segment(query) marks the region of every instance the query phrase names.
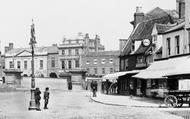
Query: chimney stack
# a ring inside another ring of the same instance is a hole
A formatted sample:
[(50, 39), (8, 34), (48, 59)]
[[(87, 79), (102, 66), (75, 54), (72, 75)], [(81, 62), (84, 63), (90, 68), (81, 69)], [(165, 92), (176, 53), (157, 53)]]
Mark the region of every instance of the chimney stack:
[(134, 14), (134, 27), (135, 29), (136, 25), (144, 20), (144, 13), (142, 11), (142, 7), (137, 6), (136, 8), (136, 12)]
[(9, 43), (9, 50), (12, 50), (13, 48), (13, 43)]
[(185, 0), (176, 0), (176, 8), (179, 15), (180, 20), (181, 19), (185, 17)]

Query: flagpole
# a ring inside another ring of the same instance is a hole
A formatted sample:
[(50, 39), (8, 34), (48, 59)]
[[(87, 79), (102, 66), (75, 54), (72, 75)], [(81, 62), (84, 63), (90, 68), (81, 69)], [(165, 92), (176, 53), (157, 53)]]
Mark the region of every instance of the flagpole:
[(32, 18), (31, 33), (30, 43), (29, 44), (31, 45), (32, 53), (32, 67), (31, 65), (32, 69), (31, 86), (31, 99), (29, 103), (29, 108), (27, 109), (32, 110), (36, 110), (37, 109), (35, 101), (35, 83), (34, 68), (34, 47), (36, 43), (35, 36), (35, 30), (33, 20)]

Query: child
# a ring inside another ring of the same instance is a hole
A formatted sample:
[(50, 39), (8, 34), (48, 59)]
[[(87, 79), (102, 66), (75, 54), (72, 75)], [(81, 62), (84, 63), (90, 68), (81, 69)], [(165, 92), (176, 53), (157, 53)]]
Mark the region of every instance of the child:
[(47, 107), (49, 99), (49, 93), (50, 95), (49, 90), (49, 89), (50, 88), (46, 87), (44, 93), (44, 109), (49, 109)]

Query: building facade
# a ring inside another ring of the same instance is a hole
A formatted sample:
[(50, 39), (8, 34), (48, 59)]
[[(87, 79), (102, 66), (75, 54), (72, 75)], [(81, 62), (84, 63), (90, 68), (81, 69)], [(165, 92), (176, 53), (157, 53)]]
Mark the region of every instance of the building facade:
[(90, 39), (89, 34), (82, 35), (81, 33), (79, 34), (78, 34), (77, 38), (69, 39), (64, 38), (62, 44), (61, 44), (58, 46), (59, 50), (59, 57), (58, 61), (59, 67), (60, 72), (68, 72), (74, 70), (81, 70), (82, 58), (82, 56), (87, 54), (89, 52), (95, 52), (104, 51), (104, 46), (100, 44), (100, 39), (98, 35), (96, 35), (94, 39)]
[(100, 76), (100, 77), (104, 75), (116, 72), (120, 71), (119, 70), (119, 51), (103, 51), (101, 52), (90, 52), (85, 55), (82, 56), (82, 68), (86, 70), (87, 72), (87, 76)]
[[(48, 47), (36, 47), (34, 51), (35, 54), (34, 59), (34, 71), (35, 76), (40, 77), (47, 77), (52, 76), (57, 77), (58, 71), (58, 61), (57, 63), (58, 57), (58, 48), (55, 46), (50, 46)], [(31, 59), (32, 61), (31, 53), (31, 49), (29, 48), (13, 48), (13, 44), (12, 43), (11, 48), (5, 48), (5, 69), (17, 69), (23, 72), (22, 75), (25, 76), (31, 76), (32, 71), (31, 70)]]
[[(121, 51), (120, 58), (120, 71), (145, 70), (155, 59), (158, 59), (162, 57), (162, 37), (161, 33), (170, 28), (175, 23), (178, 16), (177, 12), (174, 10), (164, 10), (158, 7), (145, 14), (141, 11), (141, 7), (137, 7), (133, 22), (131, 22), (134, 27), (134, 28), (126, 43)], [(120, 77), (118, 81), (119, 87), (118, 86), (119, 92), (120, 94), (124, 94), (129, 95), (127, 94), (140, 95), (145, 95), (149, 93), (149, 91), (147, 91), (147, 85), (149, 85), (149, 81), (148, 83), (147, 80), (139, 79), (134, 79), (133, 80), (132, 75), (127, 75)]]

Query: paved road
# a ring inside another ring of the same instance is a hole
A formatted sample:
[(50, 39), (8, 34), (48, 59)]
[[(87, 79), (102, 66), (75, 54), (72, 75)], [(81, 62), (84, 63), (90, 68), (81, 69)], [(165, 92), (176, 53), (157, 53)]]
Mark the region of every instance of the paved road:
[[(74, 90), (70, 91), (67, 91), (66, 85), (64, 81), (63, 82), (60, 81), (57, 85), (60, 85), (56, 88), (55, 82), (51, 80), (47, 81), (46, 79), (45, 84), (51, 86), (51, 83), (54, 82), (52, 85), (53, 90), (49, 90), (51, 91), (50, 99), (49, 108), (48, 110), (36, 111), (27, 111), (30, 96), (30, 92), (28, 91), (23, 92), (5, 93), (0, 93), (0, 119), (175, 119), (179, 118), (175, 116), (170, 114), (149, 108), (129, 108), (121, 106), (115, 106), (105, 105), (94, 102), (90, 100), (91, 92), (81, 90), (80, 87), (74, 86)], [(39, 81), (39, 85), (42, 82), (41, 85), (45, 83), (43, 81)], [(60, 86), (63, 83), (64, 87)], [(43, 100), (40, 102), (43, 103)]]

